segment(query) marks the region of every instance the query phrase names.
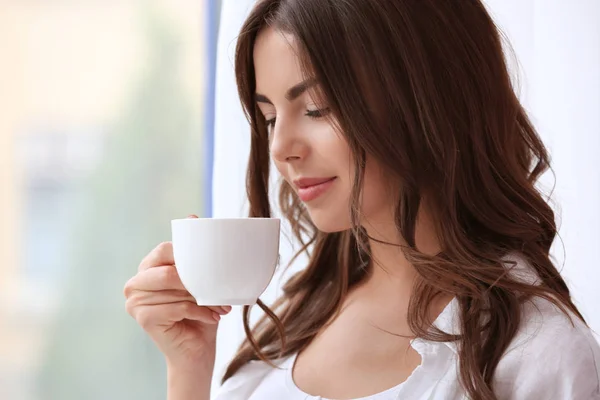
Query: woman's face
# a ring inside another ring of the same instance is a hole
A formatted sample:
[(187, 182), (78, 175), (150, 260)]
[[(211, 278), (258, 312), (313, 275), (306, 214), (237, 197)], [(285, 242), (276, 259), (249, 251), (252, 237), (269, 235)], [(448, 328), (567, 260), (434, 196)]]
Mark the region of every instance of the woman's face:
[[(335, 232), (349, 229), (351, 225), (349, 206), (354, 172), (351, 152), (346, 141), (334, 128), (327, 116), (329, 110), (327, 104), (317, 100), (316, 92), (318, 87), (314, 81), (303, 79), (293, 37), (272, 28), (267, 28), (258, 35), (254, 50), (254, 59), (256, 79), (256, 101), (269, 126), (271, 156), (280, 174), (294, 189), (305, 205), (313, 222), (320, 231)], [(384, 221), (390, 222), (391, 200), (385, 189), (384, 179), (376, 163), (367, 157), (361, 206), (362, 223), (379, 225)]]

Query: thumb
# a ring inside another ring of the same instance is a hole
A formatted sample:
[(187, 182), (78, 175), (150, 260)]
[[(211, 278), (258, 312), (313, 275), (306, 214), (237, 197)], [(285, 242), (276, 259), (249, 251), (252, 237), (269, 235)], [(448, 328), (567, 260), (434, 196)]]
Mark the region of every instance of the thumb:
[(199, 218), (197, 215), (193, 214), (190, 215), (189, 214), (187, 218), (192, 218), (192, 219), (196, 218), (195, 219)]

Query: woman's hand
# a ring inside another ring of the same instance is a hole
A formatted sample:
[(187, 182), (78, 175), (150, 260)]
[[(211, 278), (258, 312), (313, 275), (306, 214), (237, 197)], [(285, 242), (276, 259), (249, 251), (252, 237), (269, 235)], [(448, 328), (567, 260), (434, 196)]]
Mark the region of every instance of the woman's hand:
[(198, 306), (194, 299), (184, 287), (178, 275), (174, 262), (172, 243), (164, 242), (159, 245), (144, 258), (139, 267), (137, 274), (126, 283), (124, 290), (127, 311), (154, 341), (165, 357), (170, 368), (183, 370), (192, 368), (207, 367), (212, 372), (215, 354), (217, 326), (221, 316), (231, 311), (231, 306)]

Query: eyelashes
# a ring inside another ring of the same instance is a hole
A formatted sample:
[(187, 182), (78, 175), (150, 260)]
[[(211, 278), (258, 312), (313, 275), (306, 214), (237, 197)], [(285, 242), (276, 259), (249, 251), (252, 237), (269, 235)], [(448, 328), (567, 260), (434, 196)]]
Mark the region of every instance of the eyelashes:
[(276, 118), (273, 118), (266, 121), (267, 128), (269, 131), (274, 128), (275, 122), (276, 122)]
[[(326, 116), (330, 113), (330, 108), (328, 107), (326, 108), (314, 110), (306, 110), (306, 112), (304, 115), (312, 119), (318, 119), (322, 118)], [(276, 117), (266, 120), (267, 130), (268, 128), (269, 132), (274, 128), (276, 121)]]
[(305, 116), (307, 116), (311, 118), (316, 119), (324, 117), (329, 114), (330, 110), (330, 108), (326, 108), (315, 110), (307, 110), (305, 114)]

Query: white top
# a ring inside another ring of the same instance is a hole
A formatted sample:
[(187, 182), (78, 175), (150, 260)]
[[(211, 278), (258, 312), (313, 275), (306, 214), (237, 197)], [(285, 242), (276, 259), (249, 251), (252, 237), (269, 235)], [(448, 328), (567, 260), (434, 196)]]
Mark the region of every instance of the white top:
[[(563, 313), (547, 300), (537, 298), (524, 304), (521, 326), (516, 336), (498, 365), (495, 374), (494, 389), (499, 400), (543, 399), (548, 400), (600, 400), (600, 347), (589, 329), (579, 320), (573, 317), (574, 326)], [(462, 400), (467, 398), (458, 378), (456, 345), (452, 343), (437, 343), (415, 338), (410, 345), (421, 355), (422, 362), (405, 382), (382, 392), (359, 399), (364, 400)], [(275, 369), (261, 361), (252, 361), (244, 366), (219, 389), (215, 400), (327, 400), (319, 396), (311, 396), (297, 387), (292, 379), (292, 369), (296, 355), (275, 362), (281, 369)], [(449, 333), (459, 333), (457, 322), (458, 303), (453, 299), (433, 323), (440, 329)]]

